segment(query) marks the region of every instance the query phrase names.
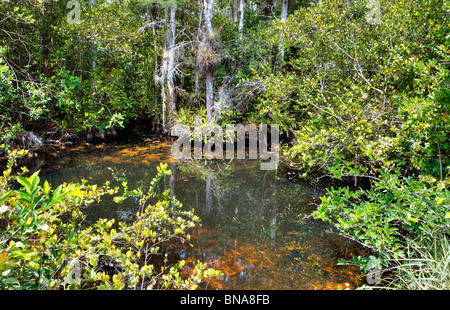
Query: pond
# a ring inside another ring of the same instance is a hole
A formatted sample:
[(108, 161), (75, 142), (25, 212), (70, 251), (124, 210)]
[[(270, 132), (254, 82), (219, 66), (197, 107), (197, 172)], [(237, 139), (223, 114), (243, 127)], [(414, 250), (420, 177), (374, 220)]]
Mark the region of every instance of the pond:
[[(201, 287), (205, 289), (249, 289), (270, 290), (352, 289), (364, 282), (364, 276), (356, 266), (337, 265), (339, 259), (351, 260), (352, 255), (363, 255), (363, 250), (357, 244), (331, 231), (329, 224), (309, 217), (319, 199), (325, 192), (325, 188), (315, 184), (292, 182), (275, 171), (261, 171), (258, 160), (200, 161), (177, 161), (171, 157), (171, 143), (155, 139), (145, 141), (128, 143), (109, 143), (71, 147), (62, 155), (58, 152), (43, 160), (40, 165), (42, 179), (47, 180), (55, 187), (63, 182), (80, 182), (83, 178), (91, 184), (103, 184), (106, 180), (127, 181), (130, 189), (141, 187), (146, 189), (156, 174), (156, 167), (162, 162), (168, 163), (171, 174), (160, 181), (159, 190), (170, 189), (186, 210), (195, 210), (202, 223), (192, 231), (192, 246), (181, 249), (177, 255), (187, 261), (198, 259), (223, 272), (223, 276), (215, 278)], [(138, 205), (136, 200), (129, 198), (121, 204), (116, 204), (110, 199), (102, 199), (101, 203), (88, 208), (88, 218), (114, 218), (121, 222), (136, 212)]]

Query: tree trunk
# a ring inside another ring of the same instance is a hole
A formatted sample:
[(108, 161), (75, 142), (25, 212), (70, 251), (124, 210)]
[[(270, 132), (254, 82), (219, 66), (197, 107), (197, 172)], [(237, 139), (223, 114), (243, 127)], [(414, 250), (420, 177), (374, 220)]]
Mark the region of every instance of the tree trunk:
[(240, 0), (240, 4), (239, 9), (240, 13), (239, 22), (239, 35), (241, 41), (243, 38), (243, 32), (244, 22), (245, 4), (244, 0)]
[(42, 73), (46, 79), (51, 77), (51, 71), (49, 63), (50, 57), (50, 46), (52, 42), (51, 25), (49, 25), (49, 21), (51, 18), (47, 12), (46, 4), (44, 1), (42, 4), (42, 11), (41, 16), (42, 14), (41, 37), (42, 63)]
[(175, 65), (175, 56), (177, 49), (175, 45), (176, 41), (176, 8), (177, 10), (176, 4), (173, 4), (171, 9), (170, 16), (170, 34), (169, 47), (167, 79), (167, 83), (169, 95), (169, 126), (173, 125), (172, 124), (172, 120), (176, 113), (176, 97), (174, 81)]
[[(281, 7), (281, 21), (284, 23), (286, 23), (288, 14), (288, 8), (289, 0), (282, 0)], [(280, 69), (282, 69), (285, 58), (285, 51), (283, 46), (282, 46), (280, 46)], [(283, 45), (284, 41), (282, 38), (282, 45)]]
[[(196, 56), (195, 65), (195, 95), (197, 95), (199, 91), (200, 83), (200, 79), (201, 69), (198, 63), (197, 57)], [(196, 49), (198, 50), (200, 39), (200, 31), (202, 23), (202, 17), (203, 13), (202, 12), (202, 7), (200, 2), (199, 4), (199, 16), (200, 16), (199, 20), (197, 38), (197, 42)]]
[(196, 63), (195, 68), (195, 95), (197, 95), (199, 91), (200, 81), (200, 69), (198, 65)]
[(166, 95), (165, 82), (167, 74), (167, 68), (168, 64), (167, 59), (163, 58), (162, 63), (161, 71), (161, 75), (158, 77), (161, 87), (161, 91), (162, 111), (162, 121), (163, 129), (166, 129), (166, 104), (167, 100)]
[[(166, 36), (165, 45), (161, 68), (161, 75), (157, 78), (159, 81), (161, 86), (162, 108), (162, 114), (163, 132), (167, 132), (168, 128), (167, 127), (172, 125), (172, 119), (175, 114), (176, 108), (176, 98), (174, 81), (175, 65), (175, 57), (176, 49), (175, 45), (176, 39), (176, 5), (174, 2), (170, 9), (170, 18), (169, 15), (169, 8), (165, 7), (165, 22), (169, 20), (170, 28)], [(169, 97), (167, 103), (166, 87), (166, 83)], [(167, 104), (169, 109), (167, 116), (166, 114)]]
[(240, 0), (234, 0), (233, 11), (233, 20), (235, 23), (238, 22), (239, 8), (239, 4)]
[(281, 15), (281, 20), (284, 24), (286, 22), (288, 14), (288, 8), (289, 0), (282, 0)]
[[(206, 69), (206, 97), (207, 119), (208, 123), (212, 123), (213, 119), (214, 100), (213, 93), (213, 71)], [(214, 7), (214, 0), (208, 0), (210, 1), (205, 0), (205, 17), (206, 35), (207, 39), (206, 42), (209, 42), (210, 35), (213, 33), (212, 22), (213, 13)]]
[[(92, 74), (91, 89), (93, 94), (95, 93), (97, 81), (96, 74), (97, 63), (96, 60), (97, 56), (96, 55), (96, 44), (95, 39), (93, 39), (92, 48), (91, 46), (92, 64)], [(91, 11), (94, 11), (95, 2), (96, 1), (92, 0), (90, 2), (90, 7)]]
[(205, 24), (207, 32), (208, 35), (212, 33), (213, 31), (212, 25), (212, 21), (214, 6), (214, 0), (205, 0), (205, 8), (204, 12), (205, 18)]
[(206, 100), (207, 114), (207, 118), (208, 124), (211, 124), (213, 120), (214, 98), (213, 95), (213, 83), (212, 78), (213, 80), (213, 74), (211, 71), (207, 71), (206, 74)]

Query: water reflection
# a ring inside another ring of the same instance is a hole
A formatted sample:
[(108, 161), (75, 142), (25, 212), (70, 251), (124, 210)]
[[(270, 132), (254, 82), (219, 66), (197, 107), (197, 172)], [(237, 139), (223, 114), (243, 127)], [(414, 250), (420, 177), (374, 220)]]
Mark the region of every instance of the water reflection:
[[(258, 160), (203, 161), (205, 160), (177, 162), (170, 155), (170, 143), (161, 141), (125, 145), (86, 146), (70, 150), (70, 154), (61, 158), (52, 158), (44, 165), (42, 176), (55, 187), (62, 182), (78, 182), (85, 178), (91, 183), (103, 184), (105, 180), (111, 180), (112, 184), (127, 181), (129, 188), (141, 187), (146, 190), (156, 172), (156, 167), (161, 162), (168, 163), (172, 174), (165, 177), (159, 185), (158, 190), (170, 189), (172, 195), (176, 195), (186, 210), (195, 209), (195, 213), (201, 218), (203, 224), (192, 231), (192, 247), (177, 250), (175, 254), (188, 261), (199, 259), (224, 272), (224, 276), (216, 278), (202, 288), (211, 289), (336, 289), (353, 288), (361, 282), (361, 276), (355, 267), (337, 265), (337, 259), (349, 259), (352, 254), (361, 254), (361, 249), (345, 238), (329, 233), (329, 226), (308, 216), (314, 208), (313, 204), (325, 189), (305, 183), (301, 184), (289, 182), (274, 171), (260, 171)], [(99, 217), (116, 218), (122, 221), (132, 218), (138, 207), (138, 197), (130, 197), (119, 205), (112, 202), (112, 197), (106, 197), (99, 205), (89, 208), (89, 218), (94, 219)]]

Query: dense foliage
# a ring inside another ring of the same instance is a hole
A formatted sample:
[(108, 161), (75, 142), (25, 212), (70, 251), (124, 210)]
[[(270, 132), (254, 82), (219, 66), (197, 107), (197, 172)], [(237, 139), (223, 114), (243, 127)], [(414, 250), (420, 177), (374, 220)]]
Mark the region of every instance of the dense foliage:
[[(166, 165), (161, 165), (146, 195), (139, 190), (129, 191), (126, 185), (122, 196), (116, 196), (115, 200), (120, 201), (132, 194), (142, 194), (140, 210), (133, 221), (119, 223), (115, 226), (114, 219), (99, 219), (94, 223), (87, 222), (83, 209), (100, 200), (103, 195), (117, 193), (118, 188), (110, 188), (108, 183), (102, 187), (87, 185), (85, 181), (81, 184), (64, 184), (53, 190), (46, 181), (41, 188), (39, 171), (28, 177), (21, 176), (26, 170), (16, 176), (12, 176), (11, 171), (15, 158), (25, 153), (14, 151), (10, 153), (9, 167), (0, 179), (0, 289), (7, 289), (149, 289), (194, 289), (204, 280), (220, 273), (199, 262), (185, 266), (185, 261), (169, 257), (167, 249), (189, 241), (188, 230), (200, 221), (192, 212), (182, 211), (180, 203), (169, 195), (169, 190), (157, 196), (153, 188), (162, 176), (169, 173)], [(149, 198), (159, 198), (155, 204), (148, 204)], [(20, 185), (20, 189), (11, 189), (15, 181)]]
[[(316, 171), (337, 179), (351, 181), (354, 187), (331, 188), (314, 214), (318, 218), (330, 220), (342, 233), (373, 249), (381, 259), (405, 259), (405, 248), (412, 243), (419, 247), (427, 247), (438, 238), (444, 241), (448, 238), (450, 224), (449, 159), (449, 72), (448, 68), (449, 52), (449, 3), (445, 1), (392, 1), (382, 9), (381, 21), (376, 24), (369, 23), (364, 12), (365, 7), (341, 1), (327, 1), (320, 6), (298, 10), (288, 18), (287, 25), (277, 25), (274, 30), (285, 34), (285, 42), (293, 53), (285, 78), (269, 79), (269, 94), (260, 104), (262, 109), (285, 123), (286, 128), (292, 128), (296, 145), (286, 148), (286, 154), (299, 169), (310, 173)], [(291, 118), (292, 110), (303, 113), (300, 121)], [(365, 180), (369, 180), (369, 186), (356, 187)]]
[[(369, 247), (385, 266), (399, 265), (402, 261), (391, 261), (417, 255), (434, 243), (448, 240), (450, 223), (450, 168), (449, 111), (450, 104), (449, 48), (450, 2), (446, 0), (291, 1), (261, 0), (152, 1), (122, 0), (74, 1), (80, 5), (80, 22), (73, 23), (72, 11), (64, 0), (0, 0), (0, 140), (12, 146), (35, 146), (42, 142), (26, 132), (54, 130), (104, 134), (111, 130), (137, 123), (138, 119), (163, 126), (166, 133), (176, 121), (192, 125), (194, 115), (204, 117), (204, 123), (213, 120), (223, 124), (243, 122), (279, 124), (286, 142), (282, 149), (286, 160), (301, 177), (328, 177), (343, 182), (329, 190), (314, 214), (316, 218), (330, 221), (343, 234)], [(14, 205), (15, 198), (27, 201), (25, 189), (5, 198)], [(84, 231), (90, 238), (104, 231), (100, 223), (97, 231)], [(44, 189), (41, 200), (50, 199), (50, 193)], [(16, 274), (14, 285), (25, 280)], [(36, 175), (21, 185), (33, 184)], [(408, 250), (411, 245), (417, 250), (414, 255)], [(28, 267), (35, 274), (40, 267)], [(354, 258), (360, 264), (367, 260)], [(40, 279), (45, 272), (40, 268)]]

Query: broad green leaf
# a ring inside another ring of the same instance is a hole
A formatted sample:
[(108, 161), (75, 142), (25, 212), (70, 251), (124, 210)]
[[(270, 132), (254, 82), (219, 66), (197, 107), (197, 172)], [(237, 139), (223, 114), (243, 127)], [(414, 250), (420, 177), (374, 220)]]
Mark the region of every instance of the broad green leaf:
[(38, 175), (39, 173), (39, 171), (38, 171), (32, 175), (29, 180), (30, 180), (31, 185), (31, 189), (34, 190), (36, 188), (40, 181), (40, 179)]
[(24, 178), (20, 176), (17, 176), (16, 178), (19, 183), (26, 189), (29, 193), (31, 188), (31, 183), (27, 180)]
[(35, 209), (38, 204), (45, 198), (43, 197), (45, 196), (41, 195), (37, 197), (36, 197), (34, 201), (33, 200), (32, 209)]
[(19, 194), (19, 195), (21, 198), (21, 200), (27, 203), (30, 203), (31, 201), (31, 197), (29, 193), (25, 191), (21, 190), (16, 190), (15, 193)]
[(10, 197), (13, 192), (11, 191), (8, 192), (0, 197), (0, 203), (1, 203)]
[(24, 250), (20, 252), (20, 256), (25, 259), (28, 260), (32, 258), (32, 257), (37, 255), (38, 253), (34, 251), (30, 250)]
[(52, 198), (49, 204), (52, 205), (56, 204), (60, 202), (59, 198), (61, 190), (62, 190), (62, 185), (60, 185), (60, 187), (59, 185), (53, 194)]

